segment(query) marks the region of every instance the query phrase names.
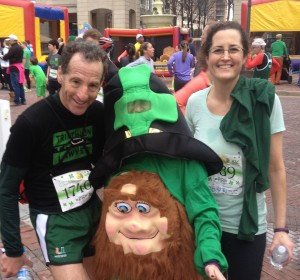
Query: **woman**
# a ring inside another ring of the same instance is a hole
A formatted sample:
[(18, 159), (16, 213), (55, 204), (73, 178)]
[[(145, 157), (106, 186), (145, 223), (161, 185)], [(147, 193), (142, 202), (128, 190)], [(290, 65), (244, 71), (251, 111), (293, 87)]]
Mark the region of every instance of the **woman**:
[(127, 55), (121, 58), (120, 59), (120, 63), (121, 67), (124, 67), (135, 60), (136, 51), (135, 48), (134, 44), (130, 43), (126, 46), (126, 49)]
[(150, 68), (153, 73), (155, 73), (153, 60), (151, 59), (154, 57), (154, 53), (155, 49), (153, 48), (152, 44), (148, 42), (145, 42), (141, 44), (140, 50), (141, 56), (136, 60), (128, 64), (126, 67), (131, 67), (143, 64), (147, 64)]
[(248, 55), (245, 66), (247, 70), (254, 68), (254, 72), (253, 77), (256, 78), (260, 78), (268, 80), (270, 76), (274, 73), (279, 69), (280, 65), (272, 56), (269, 52), (265, 52), (265, 48), (266, 44), (264, 40), (261, 38), (255, 38), (253, 42), (252, 41), (253, 57), (252, 54), (248, 54)]
[(179, 90), (180, 89), (191, 80), (191, 74), (192, 70), (195, 66), (194, 61), (194, 56), (188, 52), (189, 48), (189, 46), (188, 41), (184, 40), (182, 41), (181, 42), (180, 47), (181, 51), (174, 53), (169, 60), (167, 64), (170, 75), (173, 76), (174, 74), (174, 88), (175, 92)]
[(224, 167), (220, 173), (209, 178), (209, 185), (219, 205), (222, 230), (222, 250), (228, 260), (229, 266), (228, 275), (230, 280), (259, 280), (261, 273), (266, 243), (267, 222), (266, 217), (266, 206), (264, 192), (270, 185), (275, 214), (274, 235), (269, 254), (279, 244), (283, 245), (289, 250), (289, 258), (285, 265), (292, 260), (293, 243), (288, 235), (288, 230), (286, 226), (286, 178), (282, 152), (283, 131), (285, 130), (280, 102), (274, 91), (274, 86), (264, 79), (249, 79), (239, 74), (248, 55), (248, 44), (246, 35), (241, 26), (235, 22), (216, 23), (211, 29), (202, 50), (208, 69), (213, 80), (213, 86), (193, 94), (188, 101), (186, 116), (189, 125), (195, 137), (208, 145), (217, 152), (223, 161)]
[[(185, 116), (185, 113), (187, 102), (190, 96), (195, 92), (203, 89), (208, 87), (211, 83), (211, 77), (210, 77), (205, 65), (205, 61), (200, 55), (199, 58), (195, 66), (194, 77), (191, 81), (189, 81), (186, 85), (176, 92), (175, 91), (175, 95), (176, 101), (182, 112)], [(201, 37), (201, 45), (205, 44), (207, 34), (210, 29), (216, 22), (212, 21), (208, 23), (207, 23), (204, 29), (203, 30)]]

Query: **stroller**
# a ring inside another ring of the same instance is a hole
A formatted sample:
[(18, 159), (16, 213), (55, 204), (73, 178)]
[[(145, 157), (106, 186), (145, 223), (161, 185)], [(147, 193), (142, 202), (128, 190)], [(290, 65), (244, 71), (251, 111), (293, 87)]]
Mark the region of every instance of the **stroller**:
[(285, 57), (283, 63), (283, 67), (281, 75), (281, 79), (279, 80), (287, 80), (290, 85), (292, 82), (292, 75), (293, 69), (291, 61), (289, 57)]

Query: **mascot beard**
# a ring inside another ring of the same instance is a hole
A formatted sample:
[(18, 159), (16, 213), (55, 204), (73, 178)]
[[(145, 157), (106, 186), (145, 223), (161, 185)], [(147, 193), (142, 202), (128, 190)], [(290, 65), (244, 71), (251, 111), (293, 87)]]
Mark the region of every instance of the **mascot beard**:
[(143, 171), (129, 171), (113, 178), (105, 190), (100, 223), (94, 241), (96, 249), (95, 264), (97, 279), (106, 280), (138, 280), (142, 279), (147, 280), (162, 279), (179, 280), (188, 279), (199, 280), (203, 279), (196, 271), (193, 261), (193, 255), (195, 250), (194, 235), (183, 206), (170, 194), (157, 174)]

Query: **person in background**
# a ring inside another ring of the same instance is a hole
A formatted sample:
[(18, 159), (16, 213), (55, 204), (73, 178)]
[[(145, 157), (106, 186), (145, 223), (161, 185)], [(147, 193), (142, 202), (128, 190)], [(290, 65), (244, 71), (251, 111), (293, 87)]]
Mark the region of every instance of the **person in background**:
[[(141, 49), (140, 49), (142, 44), (144, 43), (144, 36), (141, 34), (137, 34), (136, 37), (136, 42), (134, 46), (135, 46), (135, 59), (137, 59), (142, 55), (141, 53)], [(121, 58), (127, 56), (128, 54), (126, 48), (125, 50), (118, 58), (118, 62), (120, 62)]]
[[(190, 81), (183, 87), (174, 94), (178, 105), (180, 108), (183, 114), (185, 114), (185, 111), (188, 100), (191, 95), (195, 92), (203, 89), (208, 87), (211, 83), (211, 78), (205, 64), (205, 59), (200, 56), (199, 57), (195, 67), (194, 76), (196, 71), (197, 72), (199, 73)], [(202, 46), (205, 43), (207, 34), (210, 29), (217, 22), (211, 22), (207, 23), (207, 24), (203, 30), (201, 37), (201, 42)]]
[(58, 53), (58, 49), (59, 45), (57, 41), (58, 40), (50, 40), (48, 43), (49, 55), (47, 59), (47, 65), (48, 65), (46, 78), (47, 86), (50, 95), (52, 95), (59, 92), (59, 91), (61, 87), (60, 83), (58, 82), (57, 75), (58, 69), (60, 65), (61, 61), (61, 57)]
[(93, 188), (88, 181), (88, 175), (102, 153), (104, 141), (104, 122), (105, 118), (103, 104), (95, 101), (103, 80), (106, 69), (106, 55), (98, 46), (85, 42), (73, 42), (65, 46), (61, 64), (58, 69), (57, 77), (62, 86), (60, 92), (32, 105), (20, 115), (11, 129), (11, 133), (0, 166), (0, 214), (1, 236), (5, 251), (0, 266), (4, 277), (15, 276), (23, 265), (32, 265), (23, 252), (23, 247), (20, 236), (20, 225), (18, 199), (20, 183), (24, 178), (25, 192), (29, 202), (30, 217), (38, 238), (42, 253), (54, 279), (75, 280), (73, 279), (89, 280), (93, 267), (88, 266), (94, 253), (91, 243), (94, 234), (98, 226), (101, 203)]
[(39, 100), (45, 98), (46, 94), (46, 77), (44, 72), (42, 68), (38, 65), (38, 61), (37, 58), (33, 57), (31, 57), (30, 60), (30, 69), (29, 67), (31, 78), (33, 78), (35, 80), (36, 88), (36, 92), (37, 100)]
[(132, 62), (127, 65), (126, 67), (132, 67), (143, 64), (147, 64), (150, 68), (153, 73), (155, 73), (153, 60), (154, 54), (155, 49), (154, 48), (150, 42), (145, 42), (141, 45), (140, 50), (141, 55), (139, 58)]
[[(1, 90), (9, 90), (13, 91), (11, 86), (10, 79), (9, 75), (7, 73), (7, 69), (9, 66), (9, 61), (6, 61), (2, 59), (0, 59), (1, 69), (1, 75), (3, 79), (2, 82), (2, 86)], [(9, 49), (9, 44), (7, 39), (6, 38), (3, 42), (3, 46), (1, 49), (1, 55), (4, 55), (8, 53)]]
[(34, 50), (32, 44), (29, 42), (31, 41), (27, 39), (25, 40), (27, 44), (27, 48), (28, 48), (32, 57), (34, 54)]
[(254, 72), (253, 77), (256, 78), (260, 78), (268, 80), (270, 76), (278, 70), (280, 66), (279, 64), (272, 56), (269, 52), (265, 52), (265, 45), (266, 45), (265, 41), (261, 38), (255, 38), (253, 42), (252, 41), (253, 54), (249, 53), (246, 62), (245, 67), (249, 70), (253, 68), (254, 68)]
[(58, 53), (60, 55), (61, 55), (64, 47), (64, 42), (63, 38), (59, 37), (57, 40), (59, 44)]
[(189, 46), (189, 50), (190, 52), (194, 57), (195, 59), (196, 57), (196, 52), (195, 47), (193, 43), (193, 39), (191, 36), (188, 41)]
[(8, 53), (2, 56), (1, 54), (0, 58), (4, 60), (8, 60), (9, 62), (9, 67), (7, 70), (10, 75), (11, 84), (13, 88), (14, 92), (14, 105), (17, 106), (22, 105), (26, 105), (26, 100), (23, 85), (25, 78), (24, 71), (24, 67), (22, 62), (23, 60), (23, 49), (18, 43), (18, 39), (16, 35), (12, 34), (7, 38), (11, 47), (9, 49)]
[(285, 42), (282, 41), (282, 34), (277, 34), (276, 37), (276, 41), (271, 44), (271, 51), (272, 55), (279, 64), (280, 66), (277, 71), (274, 72), (271, 76), (271, 82), (276, 85), (279, 85), (280, 83), (281, 75), (283, 66), (283, 62), (285, 58), (288, 58), (288, 51)]
[(109, 80), (118, 72), (118, 68), (116, 66), (109, 58), (109, 52), (112, 50), (113, 46), (113, 42), (111, 38), (103, 37), (101, 33), (96, 29), (88, 29), (83, 35), (83, 39), (84, 41), (88, 41), (97, 45), (106, 52), (108, 60), (108, 68), (106, 74), (105, 72), (105, 77), (103, 85), (103, 87), (105, 87)]
[(177, 52), (174, 53), (170, 58), (167, 63), (168, 70), (171, 76), (174, 76), (174, 88), (175, 92), (182, 88), (184, 85), (188, 83), (191, 79), (192, 67), (193, 69), (195, 65), (194, 60), (194, 56), (188, 52), (189, 50), (189, 46), (187, 41), (183, 40), (182, 42), (181, 40), (180, 47), (181, 51)]
[(26, 41), (23, 41), (21, 44), (21, 45), (23, 49), (23, 61), (25, 77), (27, 85), (27, 88), (24, 84), (24, 91), (27, 92), (31, 91), (31, 83), (29, 75), (30, 75), (29, 66), (30, 68), (30, 59), (31, 55), (30, 51), (27, 47), (28, 45)]
[(127, 65), (135, 60), (135, 55), (136, 53), (134, 44), (130, 43), (126, 46), (126, 49), (127, 55), (123, 57), (120, 59), (120, 63), (121, 67), (123, 67), (127, 66)]
[(205, 143), (217, 153), (223, 159), (223, 168), (221, 172), (209, 178), (209, 186), (214, 195), (219, 206), (222, 231), (222, 250), (229, 264), (228, 279), (233, 280), (260, 280), (266, 243), (267, 221), (267, 212), (264, 192), (270, 188), (272, 196), (275, 218), (273, 239), (269, 250), (270, 254), (277, 245), (282, 245), (286, 247), (289, 253), (289, 258), (285, 265), (291, 261), (293, 254), (293, 243), (288, 234), (286, 215), (286, 202), (287, 194), (285, 169), (282, 150), (284, 125), (282, 109), (279, 98), (275, 93), (275, 87), (265, 79), (247, 78), (240, 74), (248, 54), (249, 48), (247, 36), (240, 24), (232, 21), (215, 24), (209, 32), (205, 43), (202, 48), (202, 55), (206, 58), (207, 67), (214, 82), (209, 88), (196, 92), (189, 98), (186, 111), (186, 119), (195, 138)]

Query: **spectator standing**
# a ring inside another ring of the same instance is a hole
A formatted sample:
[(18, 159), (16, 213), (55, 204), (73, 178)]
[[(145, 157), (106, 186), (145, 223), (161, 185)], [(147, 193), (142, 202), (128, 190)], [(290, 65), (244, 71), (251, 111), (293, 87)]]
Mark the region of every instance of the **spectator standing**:
[(59, 44), (58, 53), (60, 55), (61, 55), (64, 47), (64, 42), (63, 38), (59, 37), (57, 40)]
[(267, 228), (267, 213), (265, 196), (264, 192), (270, 188), (272, 196), (275, 217), (274, 226), (274, 234), (269, 253), (278, 245), (284, 245), (289, 252), (289, 258), (285, 265), (292, 260), (293, 252), (293, 243), (288, 234), (288, 229), (286, 225), (286, 200), (287, 196), (286, 175), (282, 151), (284, 125), (282, 109), (279, 98), (275, 94), (275, 87), (265, 79), (247, 78), (240, 74), (247, 56), (249, 47), (247, 36), (240, 24), (232, 21), (218, 23), (211, 28), (202, 49), (213, 83), (211, 87), (195, 93), (189, 98), (186, 113), (187, 122), (195, 138), (205, 143), (217, 153), (223, 159), (223, 170), (209, 178), (209, 186), (214, 195), (219, 206), (222, 231), (222, 250), (229, 264), (228, 279), (235, 280), (260, 280), (266, 244)]
[(191, 36), (188, 41), (189, 46), (189, 50), (190, 52), (194, 57), (195, 59), (196, 57), (196, 52), (195, 47), (193, 43), (193, 39)]
[(246, 62), (245, 67), (249, 70), (253, 68), (254, 68), (254, 72), (253, 77), (255, 78), (259, 78), (268, 80), (271, 75), (277, 71), (280, 66), (278, 62), (272, 56), (269, 52), (265, 52), (265, 45), (266, 45), (265, 41), (261, 38), (255, 38), (253, 42), (252, 41), (253, 54), (249, 53)]
[(89, 41), (97, 45), (106, 52), (108, 60), (108, 68), (106, 74), (105, 72), (105, 77), (103, 85), (103, 88), (113, 76), (118, 72), (118, 68), (116, 66), (109, 58), (109, 53), (113, 46), (113, 43), (111, 38), (102, 37), (102, 34), (96, 29), (88, 29), (83, 35), (83, 40), (85, 41)]
[(141, 56), (136, 60), (128, 64), (126, 67), (132, 67), (143, 64), (147, 64), (150, 68), (153, 73), (155, 73), (153, 59), (152, 59), (154, 56), (154, 52), (155, 50), (151, 43), (147, 42), (145, 42), (141, 45), (140, 50)]
[[(185, 110), (189, 97), (195, 92), (203, 89), (208, 87), (211, 83), (211, 78), (207, 69), (205, 62), (205, 58), (199, 56), (195, 67), (194, 74), (194, 78), (178, 91), (176, 92), (175, 93), (175, 97), (178, 105), (183, 113), (184, 114), (185, 114)], [(207, 35), (210, 29), (217, 22), (211, 22), (207, 23), (207, 24), (203, 30), (201, 37), (201, 46), (205, 43)], [(195, 73), (196, 72), (199, 74), (195, 75)]]
[(26, 41), (23, 41), (21, 44), (21, 45), (23, 49), (23, 61), (25, 77), (27, 84), (27, 88), (24, 84), (24, 91), (26, 92), (31, 91), (31, 83), (29, 75), (30, 75), (29, 66), (30, 68), (30, 59), (31, 55), (30, 50), (26, 47), (28, 46)]
[(175, 92), (179, 90), (180, 89), (191, 80), (192, 70), (193, 69), (195, 65), (194, 60), (194, 56), (188, 52), (188, 50), (189, 46), (187, 40), (182, 40), (180, 46), (181, 51), (174, 53), (170, 58), (167, 64), (169, 73), (173, 76), (174, 76), (174, 88)]
[(29, 42), (31, 41), (26, 39), (25, 41), (27, 42), (27, 48), (29, 49), (31, 56), (34, 56), (34, 50), (32, 44)]
[(13, 88), (14, 92), (14, 105), (18, 106), (21, 105), (26, 105), (26, 100), (23, 85), (25, 79), (23, 61), (23, 49), (18, 43), (18, 39), (16, 35), (12, 34), (8, 36), (9, 43), (11, 46), (8, 52), (8, 53), (3, 56), (0, 56), (0, 58), (2, 58), (9, 61), (9, 65), (8, 72), (10, 75), (11, 84)]
[(48, 43), (49, 55), (47, 59), (47, 67), (48, 65), (46, 78), (48, 90), (50, 95), (52, 95), (59, 92), (61, 86), (58, 81), (57, 79), (57, 75), (58, 69), (61, 63), (61, 57), (58, 53), (58, 49), (59, 45), (57, 41), (58, 40), (50, 40)]
[(280, 83), (281, 76), (283, 65), (284, 58), (288, 58), (288, 51), (285, 42), (282, 41), (282, 34), (277, 34), (276, 37), (276, 41), (271, 44), (271, 51), (272, 55), (277, 62), (278, 62), (280, 66), (277, 71), (272, 74), (271, 78), (271, 82), (276, 85), (279, 85)]
[[(2, 59), (0, 59), (1, 69), (1, 77), (3, 78), (2, 82), (2, 86), (1, 90), (8, 90), (9, 88), (8, 88), (10, 83), (8, 74), (6, 73), (9, 66), (9, 61), (6, 61)], [(8, 41), (6, 38), (3, 42), (3, 46), (1, 49), (1, 55), (4, 55), (8, 53), (9, 49), (8, 45)], [(11, 85), (10, 87), (11, 90)], [(8, 75), (8, 79), (7, 77)]]
[(30, 107), (19, 116), (12, 128), (0, 168), (0, 212), (1, 236), (5, 250), (0, 267), (5, 277), (15, 276), (21, 267), (30, 263), (23, 251), (23, 247), (20, 236), (20, 225), (18, 201), (18, 197), (20, 182), (24, 178), (25, 192), (29, 202), (30, 217), (37, 234), (44, 258), (49, 267), (54, 279), (61, 279), (72, 280), (77, 279), (86, 280), (90, 279), (88, 265), (94, 252), (91, 243), (94, 234), (98, 226), (101, 203), (93, 188), (88, 181), (88, 176), (92, 168), (102, 153), (104, 141), (104, 109), (102, 103), (95, 101), (103, 79), (106, 66), (106, 55), (95, 45), (84, 42), (74, 42), (65, 46), (61, 65), (58, 70), (57, 77), (62, 86), (59, 94), (51, 95)]
[(42, 68), (38, 65), (38, 61), (37, 58), (33, 57), (31, 57), (30, 60), (31, 65), (30, 66), (30, 74), (32, 78), (34, 78), (36, 86), (36, 93), (38, 101), (40, 99), (41, 99), (45, 98), (46, 94), (46, 77), (44, 72)]
[[(144, 36), (141, 34), (137, 34), (136, 37), (136, 42), (134, 46), (135, 46), (135, 59), (137, 59), (142, 55), (141, 53), (141, 49), (140, 49), (142, 44), (144, 43)], [(124, 57), (128, 55), (126, 48), (125, 50), (118, 58), (118, 62), (120, 62), (122, 57)]]
[(120, 61), (121, 67), (123, 67), (127, 66), (127, 65), (135, 60), (135, 55), (136, 53), (134, 44), (130, 43), (126, 46), (126, 49), (127, 55), (121, 58)]

